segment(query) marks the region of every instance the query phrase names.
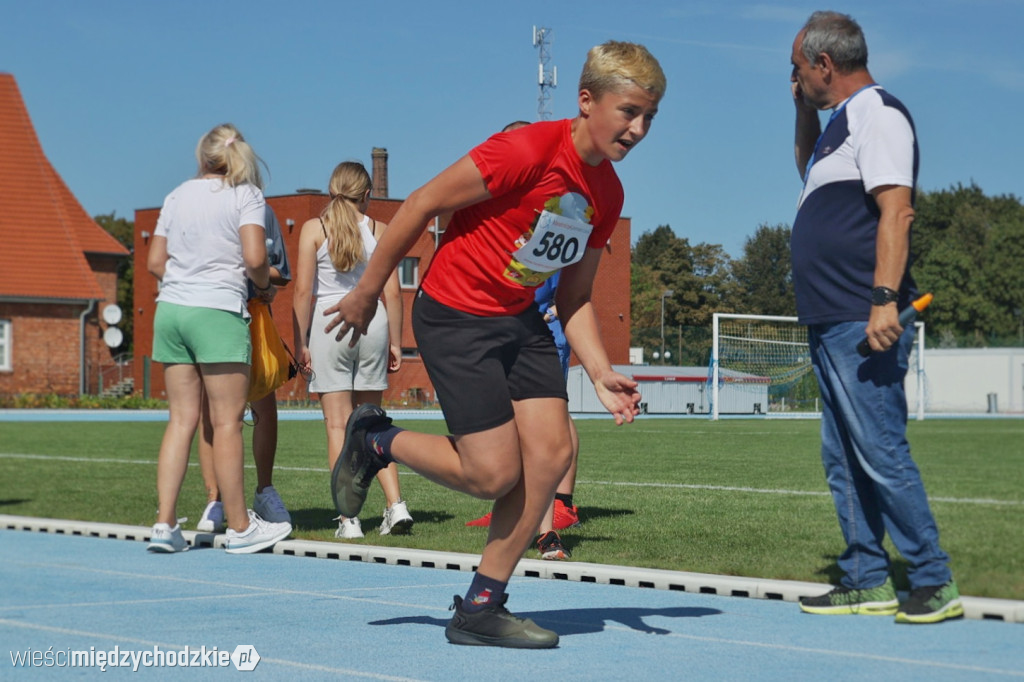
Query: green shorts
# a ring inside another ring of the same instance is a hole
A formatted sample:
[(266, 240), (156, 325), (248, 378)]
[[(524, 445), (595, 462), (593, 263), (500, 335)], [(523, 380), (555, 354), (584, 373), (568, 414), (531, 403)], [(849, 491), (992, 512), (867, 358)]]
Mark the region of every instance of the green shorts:
[(152, 357), (154, 361), (169, 364), (251, 363), (251, 339), (247, 321), (241, 314), (217, 309), (158, 302), (154, 322)]

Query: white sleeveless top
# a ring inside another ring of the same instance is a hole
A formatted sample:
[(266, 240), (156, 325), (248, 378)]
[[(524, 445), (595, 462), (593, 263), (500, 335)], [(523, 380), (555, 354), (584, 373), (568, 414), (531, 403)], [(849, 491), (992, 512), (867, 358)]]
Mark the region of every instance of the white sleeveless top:
[(325, 305), (332, 305), (338, 302), (354, 288), (364, 273), (367, 264), (377, 244), (376, 240), (370, 228), (370, 219), (364, 215), (358, 226), (360, 231), (363, 243), (364, 257), (353, 269), (346, 272), (339, 272), (332, 263), (328, 250), (329, 242), (329, 236), (317, 250), (317, 275), (312, 294), (316, 297), (318, 307)]

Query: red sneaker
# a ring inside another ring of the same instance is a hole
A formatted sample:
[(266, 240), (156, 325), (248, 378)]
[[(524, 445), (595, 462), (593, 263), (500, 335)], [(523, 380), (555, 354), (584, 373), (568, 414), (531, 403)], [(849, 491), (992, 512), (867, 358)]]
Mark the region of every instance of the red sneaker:
[(580, 525), (577, 506), (567, 507), (561, 500), (556, 499), (554, 503), (554, 507), (553, 526), (555, 530), (562, 530), (568, 528), (576, 527)]
[(479, 527), (489, 527), (491, 520), (492, 513), (488, 511), (488, 513), (481, 517), (477, 519), (466, 522), (464, 526)]

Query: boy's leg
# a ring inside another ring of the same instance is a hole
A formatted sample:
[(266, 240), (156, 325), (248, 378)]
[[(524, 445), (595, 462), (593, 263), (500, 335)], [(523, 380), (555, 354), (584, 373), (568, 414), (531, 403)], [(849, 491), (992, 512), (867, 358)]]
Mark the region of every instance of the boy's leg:
[(435, 483), (483, 499), (496, 499), (508, 493), (519, 480), (522, 465), (516, 421), (512, 420), (500, 426), (476, 433), (452, 437), (406, 431), (399, 432), (392, 443), (391, 452), (394, 459)]
[(496, 500), (488, 538), (478, 571), (488, 576), (507, 581), (525, 550), (531, 545), (546, 511), (550, 510), (557, 486), (570, 465), (572, 450), (568, 431), (565, 426), (568, 420), (566, 402), (559, 398), (539, 398), (515, 402), (516, 419), (521, 447), (521, 475), (516, 485), (505, 495)]

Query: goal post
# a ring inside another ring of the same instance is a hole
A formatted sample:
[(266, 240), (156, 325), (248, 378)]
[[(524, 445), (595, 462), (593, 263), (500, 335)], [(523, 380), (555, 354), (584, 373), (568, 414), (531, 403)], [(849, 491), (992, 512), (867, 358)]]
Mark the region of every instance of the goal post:
[[(795, 316), (748, 315), (727, 313), (714, 313), (708, 382), (711, 399), (710, 419), (717, 420), (724, 413), (785, 415), (789, 416), (810, 415), (821, 412), (817, 382), (813, 372), (806, 328)], [(925, 403), (924, 346), (924, 323), (916, 321), (916, 361), (911, 369), (917, 390), (917, 420), (923, 420)]]

